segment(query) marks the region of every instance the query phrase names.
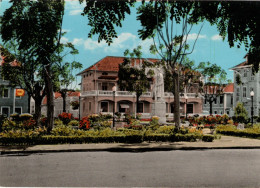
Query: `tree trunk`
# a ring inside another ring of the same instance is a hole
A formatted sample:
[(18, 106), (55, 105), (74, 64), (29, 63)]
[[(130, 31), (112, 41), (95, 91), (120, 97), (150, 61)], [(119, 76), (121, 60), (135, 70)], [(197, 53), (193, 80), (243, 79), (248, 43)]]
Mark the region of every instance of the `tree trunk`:
[(28, 95), (28, 109), (27, 111), (30, 115), (30, 105), (31, 95), (27, 93)]
[(173, 75), (174, 87), (173, 86), (174, 90), (174, 120), (176, 128), (180, 129), (180, 104), (179, 89), (179, 75), (178, 73), (174, 73)]
[[(138, 113), (139, 102), (140, 94), (136, 94), (136, 113)], [(136, 117), (137, 117), (137, 116), (136, 115)]]
[(66, 112), (66, 91), (61, 91), (61, 95), (63, 100), (63, 112)]
[(34, 118), (35, 116), (36, 125), (39, 126), (40, 124), (41, 113), (41, 109), (42, 97), (36, 97), (34, 98), (35, 102), (35, 113)]
[(50, 133), (52, 129), (54, 120), (54, 105), (53, 88), (53, 84), (51, 78), (51, 73), (50, 66), (46, 66), (45, 71), (45, 75), (44, 77), (46, 90), (47, 104), (47, 132)]

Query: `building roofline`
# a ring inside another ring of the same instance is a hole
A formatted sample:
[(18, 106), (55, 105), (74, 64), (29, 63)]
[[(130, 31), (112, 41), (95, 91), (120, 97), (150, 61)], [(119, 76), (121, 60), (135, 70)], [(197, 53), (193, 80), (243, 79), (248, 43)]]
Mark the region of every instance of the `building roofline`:
[[(126, 58), (128, 57), (120, 56), (105, 56), (105, 57), (101, 59), (92, 65), (82, 71), (75, 75), (78, 76), (79, 76), (85, 72), (87, 72), (89, 70), (101, 61), (106, 58), (111, 58), (109, 57), (114, 58)], [(145, 59), (150, 60), (159, 60), (159, 61), (163, 59), (151, 58), (135, 58), (133, 59), (138, 59), (147, 60)], [(116, 71), (109, 71), (112, 72), (118, 72)], [(97, 70), (95, 71), (99, 71), (101, 70)]]

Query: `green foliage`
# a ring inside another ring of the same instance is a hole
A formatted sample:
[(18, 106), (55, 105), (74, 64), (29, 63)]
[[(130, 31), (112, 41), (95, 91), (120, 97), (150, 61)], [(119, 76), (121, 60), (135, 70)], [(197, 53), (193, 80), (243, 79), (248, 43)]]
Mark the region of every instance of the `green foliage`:
[(0, 137), (5, 138), (15, 138), (13, 139), (19, 138), (17, 139), (22, 138), (26, 139), (31, 138), (36, 138), (40, 136), (45, 134), (46, 133), (46, 129), (42, 128), (37, 128), (35, 129), (27, 129), (29, 130), (21, 129), (14, 129), (6, 130), (1, 133), (0, 132)]
[(203, 135), (202, 140), (202, 141), (207, 142), (213, 142), (213, 141), (215, 138), (215, 136), (211, 135)]
[(174, 126), (170, 126), (164, 125), (165, 126), (161, 126), (157, 128), (159, 129), (155, 130), (155, 133), (164, 134), (171, 134), (173, 131), (175, 127)]
[[(119, 76), (118, 83), (118, 84), (121, 90), (124, 90), (132, 92), (136, 92), (137, 96), (137, 100), (139, 100), (139, 98), (142, 94), (144, 92), (150, 89), (150, 82), (152, 77), (154, 73), (150, 71), (151, 72), (146, 72), (146, 68), (150, 66), (150, 63), (143, 59), (140, 58), (142, 54), (140, 50), (141, 50), (141, 46), (138, 46), (135, 50), (134, 48), (132, 53), (130, 53), (127, 49), (124, 54), (126, 57), (129, 53), (130, 54), (130, 58), (125, 58), (123, 64), (122, 62), (119, 66), (118, 78)], [(133, 64), (133, 63), (139, 65), (136, 67), (131, 65)]]
[(158, 129), (159, 127), (159, 117), (155, 116), (154, 115), (151, 119), (150, 124), (150, 128), (154, 130)]
[(71, 120), (68, 124), (68, 126), (75, 127), (79, 127), (79, 121), (77, 120)]
[(235, 112), (235, 117), (237, 117), (232, 119), (235, 121), (241, 123), (245, 123), (247, 121), (248, 117), (248, 113), (246, 109), (244, 107), (243, 103), (239, 102), (238, 102), (234, 110)]
[(238, 129), (234, 126), (218, 126), (216, 130), (217, 133), (226, 135), (235, 136), (244, 137), (255, 138), (260, 139), (260, 124), (257, 124), (250, 128), (246, 128), (243, 130)]
[[(88, 16), (88, 25), (92, 27), (88, 35), (91, 39), (91, 37), (96, 34), (99, 34), (98, 41), (99, 42), (103, 40), (105, 40), (109, 45), (113, 42), (112, 39), (116, 37), (117, 37), (117, 33), (114, 27), (114, 25), (121, 27), (122, 26), (121, 22), (125, 19), (126, 14), (130, 14), (131, 13), (130, 8), (135, 4), (131, 1), (112, 1), (108, 3), (104, 1), (86, 1), (86, 5), (83, 11), (82, 15), (84, 16)], [(82, 0), (80, 0), (80, 4), (81, 3), (85, 2)]]

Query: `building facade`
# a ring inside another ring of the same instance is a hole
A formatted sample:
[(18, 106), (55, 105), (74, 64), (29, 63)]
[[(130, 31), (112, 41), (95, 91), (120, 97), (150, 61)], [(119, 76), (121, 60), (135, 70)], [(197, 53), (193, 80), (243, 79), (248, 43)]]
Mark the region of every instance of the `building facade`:
[[(234, 115), (233, 106), (233, 101), (234, 85), (235, 84), (231, 83), (226, 86), (225, 86), (223, 90), (223, 94), (220, 95), (215, 98), (217, 99), (213, 102), (212, 107), (213, 116), (215, 114), (223, 115), (221, 114), (226, 114), (230, 116), (232, 116)], [(209, 112), (210, 112), (210, 110), (209, 101), (208, 103), (205, 99), (203, 105), (203, 110)]]
[[(1, 73), (0, 75), (0, 92), (1, 90), (0, 97), (0, 114), (5, 115), (8, 117), (12, 114), (16, 113), (20, 114), (24, 113), (28, 113), (28, 104), (29, 106), (28, 100), (28, 96), (26, 92), (25, 91), (25, 95), (17, 98), (15, 94), (16, 88), (14, 88), (10, 87), (9, 81), (4, 79), (4, 76), (3, 78)], [(3, 61), (3, 60), (0, 55), (0, 74), (1, 72), (1, 68)]]
[[(249, 117), (251, 117), (251, 112), (252, 102), (250, 94), (252, 90), (254, 92), (253, 101), (253, 109), (254, 115), (258, 115), (259, 114), (260, 106), (260, 74), (259, 70), (258, 73), (253, 73), (252, 69), (252, 65), (248, 65), (248, 58), (246, 54), (245, 58), (245, 61), (230, 69), (234, 71), (234, 92), (233, 96), (234, 102), (234, 107), (236, 106), (238, 102), (243, 102), (244, 106), (248, 112)], [(241, 83), (237, 83), (237, 79), (241, 81)]]
[[(81, 117), (86, 116), (91, 114), (106, 113), (112, 113), (114, 105), (115, 103), (115, 112), (126, 113), (131, 114), (140, 113), (143, 118), (147, 118), (151, 117), (151, 111), (152, 105), (154, 101), (154, 95), (151, 89), (141, 95), (137, 111), (136, 108), (136, 96), (134, 92), (125, 91), (121, 91), (117, 83), (118, 79), (119, 64), (123, 63), (124, 57), (107, 56), (78, 74), (81, 76), (81, 100), (80, 105)], [(192, 88), (184, 94), (180, 96), (180, 110), (182, 115), (186, 115), (186, 112), (190, 114), (197, 114), (202, 112), (202, 98), (197, 96), (195, 88)], [(172, 93), (164, 92), (164, 99), (166, 107), (166, 117), (171, 118), (173, 117), (173, 106), (174, 98)], [(140, 64), (141, 59), (136, 59), (134, 64), (131, 65), (135, 67), (135, 64)], [(151, 62), (159, 61), (158, 59), (147, 59)], [(153, 88), (154, 83), (152, 81), (150, 88)], [(115, 88), (114, 92), (112, 88)]]
[[(66, 101), (66, 112), (69, 113), (73, 114), (73, 117), (79, 117), (79, 109), (73, 109), (73, 106), (70, 104), (74, 101), (75, 101), (79, 102), (80, 92), (70, 92), (70, 90), (67, 94)], [(59, 117), (57, 116), (63, 112), (63, 98), (62, 98), (60, 93), (56, 92), (54, 94), (54, 117)], [(45, 96), (42, 103), (42, 115), (47, 116), (47, 97)]]

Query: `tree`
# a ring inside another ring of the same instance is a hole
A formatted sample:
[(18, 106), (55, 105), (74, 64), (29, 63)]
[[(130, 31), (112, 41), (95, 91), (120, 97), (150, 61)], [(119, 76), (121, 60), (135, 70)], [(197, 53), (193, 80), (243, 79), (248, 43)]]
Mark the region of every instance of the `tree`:
[[(74, 60), (75, 61), (69, 62), (64, 62), (64, 58), (69, 54), (74, 55), (78, 54), (78, 50), (75, 48), (73, 44), (68, 42), (69, 43), (64, 44), (60, 44), (59, 48), (57, 49), (56, 56), (54, 56), (52, 61), (57, 63), (52, 67), (54, 78), (53, 77), (55, 89), (54, 90), (60, 93), (63, 100), (63, 112), (66, 112), (66, 98), (69, 91), (74, 91), (74, 89), (68, 87), (76, 80), (74, 75), (73, 72), (75, 69), (80, 69), (82, 68), (82, 64)], [(67, 53), (64, 53), (64, 52), (66, 48)]]
[[(40, 74), (39, 69), (39, 65), (37, 61), (36, 61), (28, 54), (26, 52), (17, 50), (17, 45), (12, 42), (8, 42), (7, 45), (8, 50), (1, 45), (1, 54), (4, 58), (4, 63), (2, 66), (2, 70), (1, 74), (4, 78), (8, 80), (11, 87), (19, 86), (27, 91), (28, 97), (28, 108), (30, 105), (30, 100), (32, 96), (35, 102), (35, 113), (34, 117), (38, 126), (40, 124), (41, 110), (41, 106), (42, 100), (45, 95), (45, 87), (43, 81), (38, 74)], [(13, 62), (17, 62), (15, 66), (12, 65)]]
[(243, 103), (239, 102), (238, 102), (234, 110), (235, 112), (235, 117), (233, 117), (234, 121), (241, 122), (239, 123), (243, 123), (247, 122), (248, 118), (248, 113), (246, 109), (244, 107)]
[(45, 88), (47, 99), (47, 131), (50, 132), (52, 128), (53, 124), (54, 117), (53, 86), (52, 78), (53, 78), (52, 66), (55, 62), (51, 62), (52, 57), (55, 53), (57, 49), (60, 45), (60, 41), (62, 34), (61, 30), (62, 26), (62, 22), (64, 13), (64, 0), (56, 1), (47, 0), (31, 1), (20, 1), (10, 0), (11, 6), (5, 11), (0, 23), (1, 27), (0, 30), (3, 42), (14, 41), (18, 44), (18, 50), (25, 51), (29, 53), (28, 55), (38, 62), (41, 67), (42, 75), (45, 84)]
[[(141, 46), (138, 46), (136, 49), (135, 48), (131, 54), (128, 49), (125, 51), (124, 56), (130, 55), (130, 58), (125, 58), (123, 64), (122, 62), (119, 66), (118, 78), (118, 83), (121, 90), (125, 90), (133, 92), (137, 93), (136, 94), (136, 112), (138, 112), (139, 103), (139, 99), (141, 95), (145, 92), (150, 89), (151, 80), (154, 73), (152, 70), (146, 71), (146, 68), (153, 66), (150, 62), (141, 58), (142, 53), (141, 52)], [(133, 67), (132, 64), (136, 64)]]
[(260, 16), (259, 11), (260, 7), (260, 3), (256, 1), (217, 1), (205, 2), (201, 1), (196, 3), (192, 15), (194, 24), (205, 19), (209, 21), (212, 25), (216, 25), (220, 33), (224, 40), (226, 36), (231, 48), (237, 43), (238, 48), (242, 45), (240, 44), (245, 44), (245, 46), (248, 51), (248, 58), (249, 64), (253, 64), (253, 71), (259, 71), (260, 53), (260, 27), (259, 29), (260, 21)]
[[(165, 68), (169, 71), (168, 74), (170, 74), (173, 82), (172, 87), (172, 92), (174, 95), (174, 119), (175, 125), (178, 129), (180, 126), (180, 80), (183, 60), (185, 56), (189, 54), (193, 51), (197, 38), (195, 41), (191, 49), (188, 53), (189, 45), (187, 44), (187, 40), (192, 28), (192, 24), (190, 16), (192, 12), (194, 7), (194, 3), (190, 2), (174, 2), (152, 1), (148, 3), (144, 3), (138, 8), (137, 15), (138, 13), (137, 19), (141, 22), (142, 28), (138, 31), (141, 38), (144, 39), (152, 37), (155, 45), (151, 46), (151, 51), (160, 55), (164, 63)], [(176, 32), (178, 26), (181, 26), (181, 33)], [(199, 35), (202, 28), (202, 26), (198, 32), (197, 39)]]
[(204, 82), (201, 82), (201, 86), (199, 90), (202, 95), (204, 96), (204, 100), (210, 104), (210, 115), (212, 115), (212, 106), (213, 102), (217, 100), (217, 97), (223, 94), (223, 91), (228, 82), (232, 82), (229, 80), (227, 80), (227, 73), (219, 66), (215, 64), (211, 64), (210, 62), (204, 63), (206, 62), (201, 62), (198, 66), (197, 68), (201, 73), (203, 76)]

